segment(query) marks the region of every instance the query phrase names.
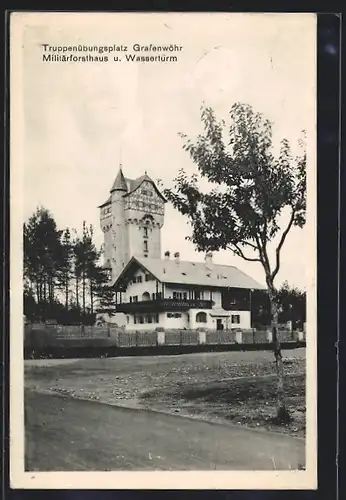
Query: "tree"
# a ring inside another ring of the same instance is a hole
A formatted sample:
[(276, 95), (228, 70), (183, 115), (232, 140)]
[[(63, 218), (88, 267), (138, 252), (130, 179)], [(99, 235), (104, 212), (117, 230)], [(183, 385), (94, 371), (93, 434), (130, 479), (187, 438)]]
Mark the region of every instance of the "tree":
[[(199, 135), (195, 142), (180, 134), (185, 141), (183, 148), (187, 151), (195, 164), (201, 177), (208, 181), (208, 189), (205, 193), (198, 184), (197, 174), (188, 177), (184, 170), (180, 170), (178, 175), (174, 180), (174, 188), (164, 190), (165, 196), (183, 215), (187, 216), (192, 228), (192, 235), (189, 239), (194, 243), (199, 251), (227, 249), (237, 256), (247, 261), (260, 263), (264, 270), (269, 299), (272, 322), (273, 344), (277, 373), (277, 420), (285, 423), (290, 419), (285, 405), (284, 390), (284, 374), (278, 327), (277, 291), (274, 282), (280, 268), (280, 255), (287, 236), (293, 226), (303, 227), (305, 223), (306, 201), (306, 166), (305, 133), (298, 143), (300, 150), (296, 156), (292, 154), (291, 147), (287, 139), (282, 139), (279, 153), (275, 155), (272, 140), (272, 124), (261, 113), (255, 112), (249, 104), (235, 103), (231, 108), (229, 115), (229, 125), (224, 121), (218, 121), (213, 110), (205, 106), (201, 107), (201, 119), (204, 125), (204, 135)], [(275, 261), (270, 263), (269, 252), (269, 243), (275, 243)], [(288, 211), (288, 222), (281, 230), (282, 218)]]
[(114, 289), (110, 284), (110, 278), (109, 274), (106, 269), (99, 267), (97, 270), (97, 277), (95, 285), (95, 294), (99, 301), (98, 313), (105, 313), (110, 316), (115, 315), (116, 311), (115, 297), (115, 293)]
[(86, 312), (87, 295), (90, 298), (91, 310), (92, 313), (94, 296), (93, 286), (95, 282), (97, 273), (97, 264), (100, 254), (93, 241), (93, 229), (90, 224), (89, 228), (84, 220), (81, 237), (76, 237), (74, 245), (74, 270), (76, 282), (76, 296), (77, 308), (79, 305), (79, 284), (81, 284), (82, 302), (81, 308), (84, 316)]
[(57, 283), (58, 273), (58, 263), (61, 253), (61, 242), (60, 240), (62, 232), (58, 230), (53, 215), (46, 209), (40, 206), (23, 227), (24, 267), (24, 276), (30, 289), (36, 296), (37, 304), (40, 304), (40, 309), (43, 316), (48, 315), (49, 306), (55, 302), (55, 287)]
[(306, 293), (302, 291), (295, 287), (290, 287), (286, 280), (277, 292), (277, 300), (280, 307), (280, 312), (279, 317), (281, 322), (293, 321), (292, 322), (293, 327), (297, 327), (302, 328), (304, 323), (306, 319)]
[(61, 245), (61, 252), (59, 257), (58, 266), (58, 270), (60, 285), (64, 292), (65, 298), (65, 307), (67, 311), (69, 305), (70, 291), (70, 284), (72, 276), (73, 246), (70, 229), (66, 228), (62, 234)]

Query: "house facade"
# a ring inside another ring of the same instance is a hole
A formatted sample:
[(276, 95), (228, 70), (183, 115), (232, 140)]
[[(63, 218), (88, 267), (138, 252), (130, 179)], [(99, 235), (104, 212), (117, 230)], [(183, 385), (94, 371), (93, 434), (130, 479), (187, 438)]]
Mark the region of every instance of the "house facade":
[(152, 330), (159, 327), (166, 329), (195, 329), (202, 328), (214, 330), (230, 330), (238, 328), (247, 329), (251, 327), (251, 290), (265, 288), (233, 266), (221, 266), (212, 263), (212, 254), (207, 254), (204, 263), (180, 261), (180, 257), (177, 252), (172, 259), (167, 251), (164, 259), (156, 259), (137, 257), (133, 257), (115, 282), (117, 311), (125, 315), (125, 325), (127, 330)]

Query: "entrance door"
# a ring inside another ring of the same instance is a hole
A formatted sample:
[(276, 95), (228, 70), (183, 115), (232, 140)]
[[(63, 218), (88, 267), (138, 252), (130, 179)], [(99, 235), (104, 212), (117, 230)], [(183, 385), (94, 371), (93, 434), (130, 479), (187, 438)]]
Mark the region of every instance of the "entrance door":
[(222, 319), (218, 318), (217, 321), (217, 330), (223, 330), (223, 326)]

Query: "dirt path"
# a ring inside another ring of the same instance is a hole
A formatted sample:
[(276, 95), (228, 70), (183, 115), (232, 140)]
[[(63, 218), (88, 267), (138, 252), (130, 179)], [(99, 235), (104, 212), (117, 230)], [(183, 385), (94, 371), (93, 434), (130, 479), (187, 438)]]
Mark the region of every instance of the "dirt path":
[(121, 409), (98, 403), (46, 395), (26, 390), (25, 400), (26, 456), (26, 471), (127, 470), (252, 470), (295, 469), (305, 463), (304, 440), (267, 432), (257, 431), (234, 426), (226, 426), (141, 410)]

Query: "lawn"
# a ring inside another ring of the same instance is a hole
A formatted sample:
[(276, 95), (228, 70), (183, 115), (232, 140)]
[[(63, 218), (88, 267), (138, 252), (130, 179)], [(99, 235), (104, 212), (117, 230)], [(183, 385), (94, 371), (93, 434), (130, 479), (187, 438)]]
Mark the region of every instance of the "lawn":
[(67, 360), (25, 361), (25, 386), (40, 392), (46, 392), (68, 395), (75, 398), (95, 400), (99, 402), (136, 408), (145, 408), (224, 423), (231, 422), (247, 426), (264, 428), (297, 436), (305, 436), (305, 348), (283, 352), (286, 373), (285, 388), (288, 408), (292, 417), (292, 423), (287, 426), (278, 426), (272, 421), (275, 414), (275, 394), (276, 380), (273, 354), (269, 352), (231, 352), (164, 356)]

